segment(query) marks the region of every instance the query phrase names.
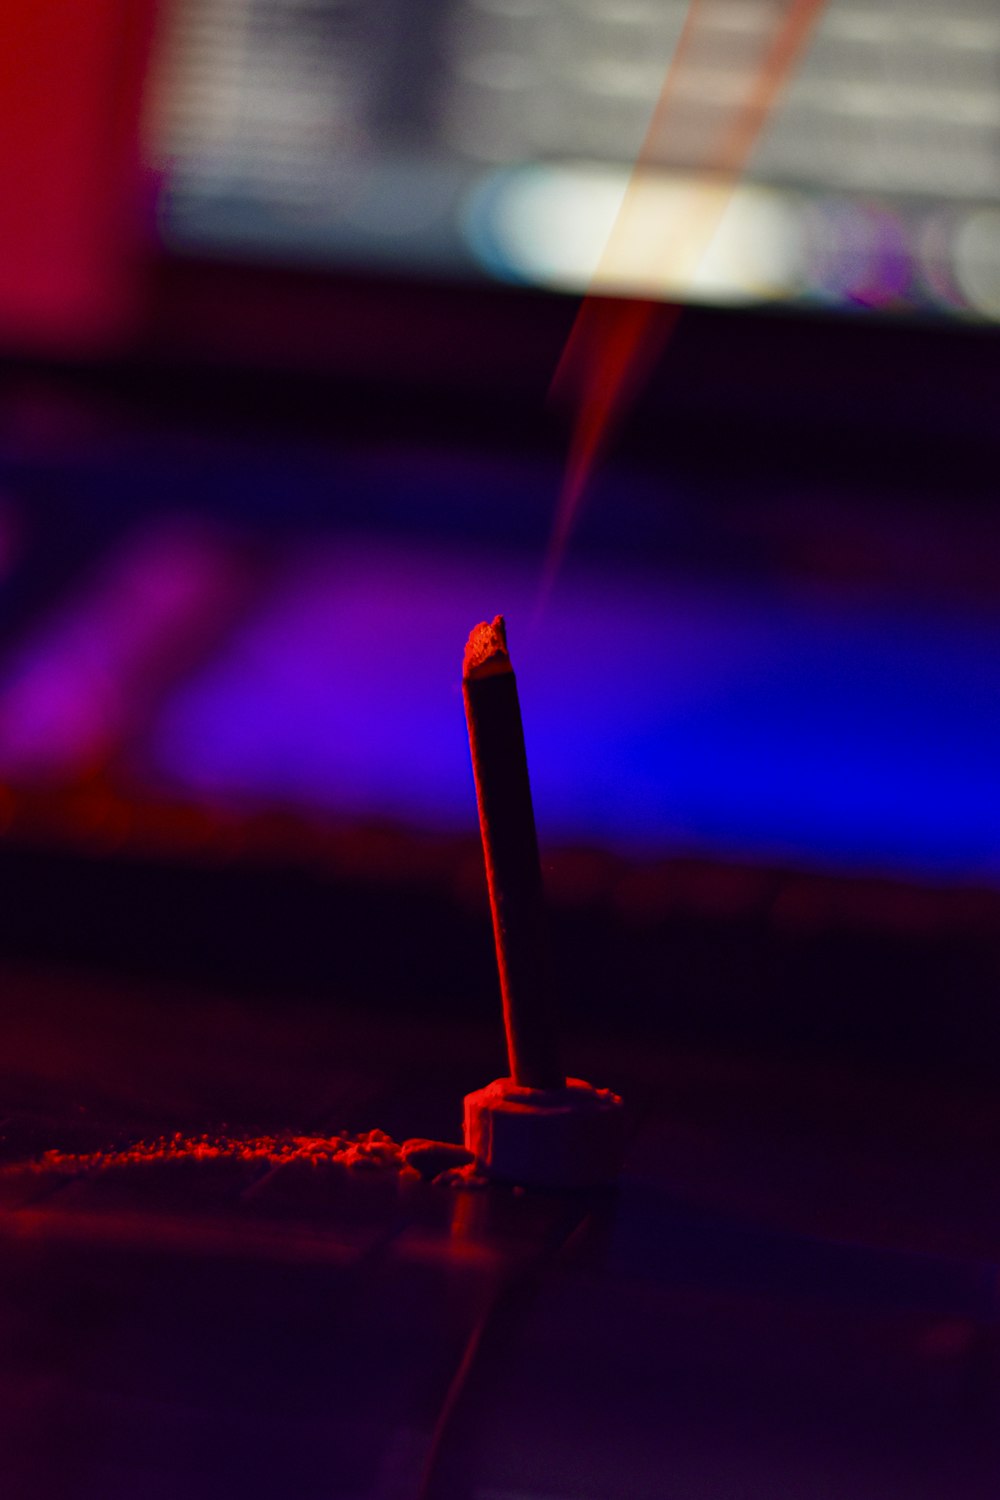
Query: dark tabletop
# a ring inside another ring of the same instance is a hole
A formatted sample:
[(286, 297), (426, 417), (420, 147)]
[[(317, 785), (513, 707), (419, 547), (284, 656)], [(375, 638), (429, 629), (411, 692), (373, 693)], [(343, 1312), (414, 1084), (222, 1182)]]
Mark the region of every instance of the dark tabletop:
[[(277, 1009), (92, 976), (20, 971), (3, 974), (3, 1174), (0, 1178), (0, 1493), (61, 1499), (247, 1496), (381, 1500), (428, 1495), (492, 1500), (678, 1496), (688, 1500), (993, 1496), (1000, 1471), (997, 1276), (1000, 1218), (995, 1188), (1000, 1109), (987, 1090), (750, 1056), (720, 1056), (582, 1035), (569, 1045), (571, 1070), (623, 1091), (634, 1132), (621, 1188), (602, 1195), (460, 1190), (395, 1170), (194, 1149), (191, 1143), (368, 1133), (458, 1139), (462, 1094), (500, 1071), (499, 1038), (472, 1024), (312, 1004)], [(136, 1141), (186, 1144), (125, 1160)]]

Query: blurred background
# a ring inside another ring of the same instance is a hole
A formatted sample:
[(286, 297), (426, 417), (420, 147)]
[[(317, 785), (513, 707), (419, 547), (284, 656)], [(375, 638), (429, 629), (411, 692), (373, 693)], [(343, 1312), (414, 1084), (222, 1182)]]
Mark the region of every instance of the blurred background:
[[(212, 1500), (231, 1495), (327, 1500), (720, 1500), (996, 1500), (998, 1471), (1000, 1048), (1000, 11), (991, 0), (276, 0), (4, 0), (0, 7), (0, 1411), (0, 1494), (37, 1500)], [(504, 613), (526, 726), (567, 1071), (622, 1092), (631, 1133), (623, 1180), (609, 1193), (454, 1192), (395, 1169), (386, 1137), (458, 1139), (463, 1094), (505, 1071), (498, 989), (459, 679), (467, 633)], [(654, 367), (633, 382), (589, 479), (543, 609), (538, 602), (578, 412), (549, 393), (586, 291), (599, 330), (574, 373), (592, 412), (614, 404), (622, 332), (681, 311)], [(786, 19), (816, 14), (797, 54), (782, 43)], [(331, 1158), (345, 1131), (378, 1141)]]
[[(992, 1068), (1000, 850), (997, 329), (1000, 312), (1000, 19), (987, 0), (828, 0), (702, 256), (674, 253), (685, 226), (713, 192), (703, 143), (725, 125), (783, 5), (705, 0), (673, 95), (670, 131), (645, 152), (651, 251), (640, 268), (601, 257), (687, 14), (676, 0), (178, 0), (8, 1), (0, 25), (5, 74), (0, 105), (0, 752), (4, 957), (238, 985), (273, 999), (293, 992), (488, 1015), (496, 991), (458, 676), (463, 641), (474, 622), (504, 612), (519, 680), (557, 951), (575, 1012), (600, 1024), (610, 986), (622, 997), (613, 1024), (713, 1040)], [(595, 475), (545, 612), (534, 611), (563, 469), (569, 419), (546, 396), (578, 306), (596, 273), (598, 291), (685, 303), (677, 329)]]

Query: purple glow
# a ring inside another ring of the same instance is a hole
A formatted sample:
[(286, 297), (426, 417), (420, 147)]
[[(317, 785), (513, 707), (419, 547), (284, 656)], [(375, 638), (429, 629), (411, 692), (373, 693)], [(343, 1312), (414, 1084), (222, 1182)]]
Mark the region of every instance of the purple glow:
[(125, 544), (80, 596), (61, 606), (8, 662), (0, 682), (0, 771), (16, 779), (72, 778), (92, 771), (118, 749), (121, 739), (141, 724), (174, 660), (211, 633), (213, 623), (231, 607), (238, 584), (233, 560), (201, 527), (169, 521), (144, 532)]
[(860, 203), (841, 198), (818, 200), (809, 215), (812, 224), (811, 279), (820, 292), (838, 304), (846, 302), (873, 308), (888, 308), (910, 300), (913, 277), (913, 258), (904, 221), (896, 210), (877, 202)]
[(238, 803), (322, 808), (352, 818), (395, 820), (411, 827), (475, 829), (475, 812), (459, 684), (462, 647), (471, 624), (504, 611), (519, 680), (542, 844), (573, 840), (655, 855), (678, 847), (843, 867), (996, 879), (1000, 873), (1000, 630), (817, 594), (785, 598), (696, 588), (660, 578), (568, 570), (540, 636), (528, 635), (535, 575), (515, 559), (351, 543), (300, 558), (230, 649), (169, 701), (149, 750), (157, 776), (188, 794)]

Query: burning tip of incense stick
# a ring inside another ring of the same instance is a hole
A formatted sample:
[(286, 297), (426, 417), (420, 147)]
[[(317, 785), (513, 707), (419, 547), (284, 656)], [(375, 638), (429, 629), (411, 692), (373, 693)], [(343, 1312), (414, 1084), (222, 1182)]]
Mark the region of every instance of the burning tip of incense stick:
[(483, 622), (474, 627), (466, 644), (463, 665), (463, 679), (470, 680), (513, 672), (507, 646), (505, 621), (503, 616), (497, 615), (491, 623)]

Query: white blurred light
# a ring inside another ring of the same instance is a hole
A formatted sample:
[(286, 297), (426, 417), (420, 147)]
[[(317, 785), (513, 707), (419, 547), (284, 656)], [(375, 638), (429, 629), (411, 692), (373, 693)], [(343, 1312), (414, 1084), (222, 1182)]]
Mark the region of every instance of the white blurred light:
[(972, 211), (957, 228), (952, 250), (954, 275), (959, 287), (973, 310), (991, 318), (1000, 318), (1000, 208), (990, 207)]
[[(532, 165), (494, 176), (476, 194), (469, 217), (469, 236), (477, 256), (493, 272), (570, 291), (600, 290), (664, 298), (679, 297), (739, 303), (796, 295), (806, 284), (801, 218), (789, 196), (746, 183), (734, 189), (701, 177), (648, 173), (629, 186), (629, 172), (609, 167)], [(629, 232), (615, 234), (613, 252), (607, 249), (611, 230), (625, 203)]]

